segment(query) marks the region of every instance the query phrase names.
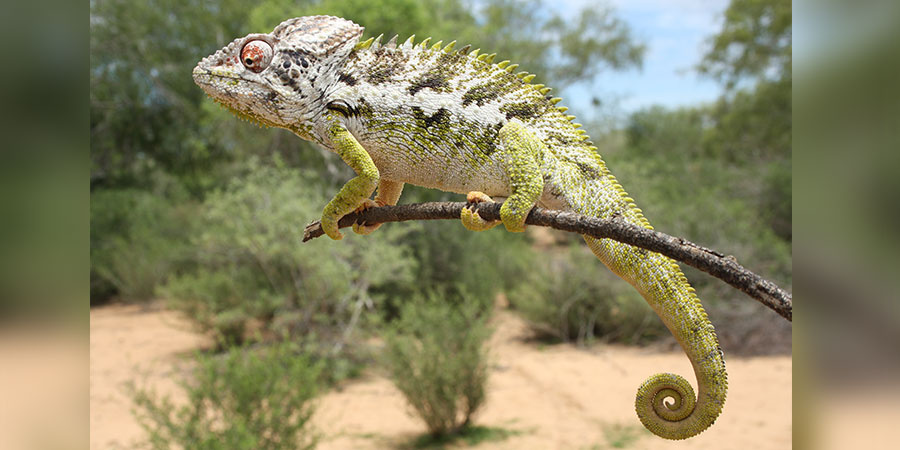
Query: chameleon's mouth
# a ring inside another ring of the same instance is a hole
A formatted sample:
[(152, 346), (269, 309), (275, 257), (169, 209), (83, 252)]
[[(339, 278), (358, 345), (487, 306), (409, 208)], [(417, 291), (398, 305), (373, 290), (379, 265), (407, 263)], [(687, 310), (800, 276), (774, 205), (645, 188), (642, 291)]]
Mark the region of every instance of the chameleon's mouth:
[(192, 76), (195, 83), (209, 93), (208, 87), (215, 87), (216, 80), (221, 83), (233, 83), (241, 79), (240, 75), (226, 69), (220, 69), (214, 68), (210, 69), (202, 66), (203, 65), (198, 65), (193, 69)]
[(221, 79), (223, 78), (232, 79), (238, 79), (241, 77), (233, 76), (225, 76), (210, 73), (205, 69), (198, 67), (193, 70), (193, 78), (196, 84), (201, 87), (208, 97), (221, 107), (230, 112), (238, 118), (256, 125), (263, 128), (270, 127), (277, 127), (282, 126), (270, 121), (254, 113), (249, 107), (243, 106), (236, 95), (230, 90), (226, 88), (224, 89), (214, 81), (218, 78), (222, 82), (229, 82)]
[(229, 87), (235, 85), (241, 78), (238, 74), (222, 69), (211, 69), (204, 67), (201, 63), (193, 69), (192, 76), (194, 81), (210, 98), (236, 112), (237, 112), (231, 104), (235, 102), (235, 94)]

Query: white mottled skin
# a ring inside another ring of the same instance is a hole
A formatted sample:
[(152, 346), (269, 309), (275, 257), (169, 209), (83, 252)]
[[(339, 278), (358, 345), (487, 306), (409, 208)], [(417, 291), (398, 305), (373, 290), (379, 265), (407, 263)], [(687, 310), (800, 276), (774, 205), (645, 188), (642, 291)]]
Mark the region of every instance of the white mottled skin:
[[(342, 18), (315, 16), (286, 20), (270, 34), (253, 34), (237, 40), (200, 62), (193, 72), (194, 79), (211, 97), (237, 114), (266, 125), (285, 128), (340, 155), (357, 173), (324, 210), (321, 223), (329, 236), (338, 240), (337, 219), (356, 208), (396, 203), (404, 182), (469, 195), (470, 201), (490, 201), (489, 196), (508, 198), (500, 212), (509, 231), (522, 231), (526, 214), (535, 204), (552, 209), (570, 210), (593, 217), (614, 217), (649, 228), (649, 223), (605, 166), (595, 147), (547, 93), (548, 89), (530, 83), (532, 76), (513, 72), (507, 62), (492, 64), (493, 56), (407, 40), (404, 44), (359, 41), (363, 28)], [(645, 426), (659, 436), (679, 440), (701, 433), (715, 421), (724, 403), (727, 384), (723, 358), (714, 330), (694, 292), (677, 265), (666, 257), (610, 240), (585, 237), (590, 248), (605, 265), (633, 285), (644, 296), (683, 347), (694, 367), (699, 389), (697, 397), (689, 383), (677, 374), (656, 374), (639, 388), (635, 409)], [(493, 225), (464, 210), (463, 225), (476, 231)], [(664, 398), (675, 398), (674, 406), (665, 406)], [(375, 203), (368, 198), (379, 185)], [(378, 227), (354, 229), (366, 234)]]

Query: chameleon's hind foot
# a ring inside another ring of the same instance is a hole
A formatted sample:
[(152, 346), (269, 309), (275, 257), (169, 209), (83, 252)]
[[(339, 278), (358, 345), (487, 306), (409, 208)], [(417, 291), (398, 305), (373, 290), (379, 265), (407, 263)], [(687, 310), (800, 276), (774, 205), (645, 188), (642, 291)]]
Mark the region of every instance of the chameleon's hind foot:
[[(381, 223), (373, 224), (361, 224), (357, 222), (353, 224), (352, 228), (355, 233), (362, 235), (366, 235), (371, 233), (378, 229), (382, 225)], [(356, 208), (355, 212), (359, 213), (371, 208), (385, 206), (385, 203), (379, 200), (365, 199), (361, 205)]]
[[(472, 231), (482, 231), (490, 229), (501, 223), (500, 221), (487, 221), (481, 218), (479, 214), (470, 206), (466, 206), (461, 213), (461, 219), (463, 226)], [(479, 203), (494, 203), (494, 199), (480, 191), (472, 191), (467, 194), (466, 202), (472, 205)]]

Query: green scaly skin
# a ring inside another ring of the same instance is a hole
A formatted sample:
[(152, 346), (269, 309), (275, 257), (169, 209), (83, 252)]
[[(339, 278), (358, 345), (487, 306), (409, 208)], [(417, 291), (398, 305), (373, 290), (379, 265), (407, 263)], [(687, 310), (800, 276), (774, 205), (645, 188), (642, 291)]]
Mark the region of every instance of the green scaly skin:
[[(323, 16), (288, 19), (269, 34), (254, 34), (238, 39), (199, 63), (192, 76), (212, 98), (240, 116), (268, 126), (283, 127), (338, 154), (357, 173), (324, 208), (321, 221), (324, 232), (334, 240), (342, 237), (336, 223), (343, 216), (357, 209), (396, 203), (405, 182), (467, 195), (469, 202), (492, 201), (492, 197), (506, 198), (501, 210), (501, 223), (510, 231), (523, 232), (525, 219), (533, 206), (572, 211), (592, 217), (617, 218), (650, 229), (650, 224), (613, 176), (588, 138), (543, 85), (530, 83), (535, 75), (514, 72), (517, 66), (506, 61), (493, 64), (493, 56), (438, 43), (429, 47), (429, 38), (417, 44), (412, 37), (399, 46), (396, 37), (383, 46), (378, 38), (360, 42), (363, 28), (345, 19)], [(699, 389), (697, 396), (687, 380), (675, 374), (655, 374), (639, 387), (635, 407), (641, 421), (651, 432), (668, 439), (686, 439), (707, 429), (722, 411), (728, 382), (715, 331), (696, 295), (676, 263), (664, 256), (610, 240), (584, 237), (589, 247), (607, 267), (634, 286), (654, 309), (684, 349), (693, 366)], [(460, 217), (464, 226), (478, 232), (495, 226), (467, 208)], [(353, 231), (367, 235), (379, 226), (356, 226)], [(369, 198), (377, 188), (375, 200)]]

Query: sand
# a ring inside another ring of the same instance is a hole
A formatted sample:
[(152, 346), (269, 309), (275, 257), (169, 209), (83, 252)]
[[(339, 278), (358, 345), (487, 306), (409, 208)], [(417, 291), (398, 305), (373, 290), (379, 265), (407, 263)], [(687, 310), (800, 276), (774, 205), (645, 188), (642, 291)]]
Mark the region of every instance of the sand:
[[(692, 377), (689, 361), (680, 353), (599, 344), (587, 350), (568, 345), (541, 345), (528, 341), (528, 326), (510, 311), (500, 310), (494, 320), (495, 333), (490, 341), (491, 363), (487, 402), (476, 418), (476, 424), (512, 431), (513, 435), (501, 440), (480, 443), (478, 449), (594, 449), (617, 448), (650, 449), (674, 448), (697, 449), (784, 449), (792, 447), (792, 357), (784, 356), (745, 358), (727, 357), (730, 390), (724, 411), (713, 428), (694, 438), (677, 442), (661, 440), (644, 431), (633, 411), (634, 392), (646, 377), (661, 370)], [(130, 448), (145, 435), (132, 416), (126, 385), (134, 380), (177, 397), (175, 380), (189, 372), (191, 351), (210, 345), (208, 340), (191, 330), (188, 323), (173, 312), (160, 309), (115, 305), (91, 309), (90, 425), (92, 450)], [(406, 447), (426, 430), (394, 386), (375, 369), (321, 396), (314, 422), (322, 437), (320, 449), (374, 449)]]

